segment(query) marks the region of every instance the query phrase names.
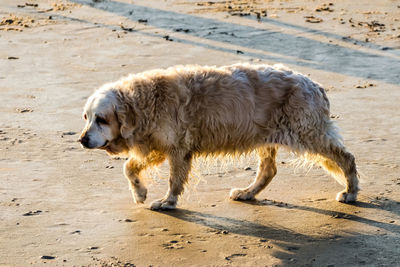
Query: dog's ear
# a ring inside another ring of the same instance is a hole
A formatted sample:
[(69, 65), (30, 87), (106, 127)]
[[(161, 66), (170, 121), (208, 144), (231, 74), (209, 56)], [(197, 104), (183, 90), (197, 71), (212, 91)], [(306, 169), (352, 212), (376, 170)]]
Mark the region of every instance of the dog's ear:
[(135, 114), (132, 106), (127, 103), (124, 103), (124, 101), (117, 101), (119, 102), (115, 107), (115, 112), (117, 117), (120, 124), (120, 130), (121, 136), (125, 139), (127, 139), (133, 135), (135, 128), (136, 121), (135, 120)]

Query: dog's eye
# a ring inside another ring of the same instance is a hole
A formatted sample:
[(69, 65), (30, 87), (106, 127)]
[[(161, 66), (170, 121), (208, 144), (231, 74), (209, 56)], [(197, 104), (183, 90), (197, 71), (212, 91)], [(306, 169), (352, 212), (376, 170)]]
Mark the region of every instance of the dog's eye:
[(96, 117), (96, 123), (101, 124), (108, 124), (108, 122), (104, 119), (100, 117)]
[(84, 120), (87, 120), (87, 115), (85, 113), (83, 116)]

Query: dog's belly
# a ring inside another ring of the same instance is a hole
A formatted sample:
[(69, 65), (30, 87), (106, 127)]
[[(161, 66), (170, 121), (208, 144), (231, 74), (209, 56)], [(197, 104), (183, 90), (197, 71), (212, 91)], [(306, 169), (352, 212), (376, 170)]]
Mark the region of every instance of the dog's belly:
[(190, 146), (195, 151), (202, 154), (232, 154), (248, 152), (265, 143), (268, 135), (266, 132), (261, 133), (259, 128), (252, 123), (251, 125), (247, 124), (242, 127), (236, 127), (239, 125), (217, 125), (210, 126), (210, 125), (199, 128), (195, 131), (190, 132), (188, 138), (191, 142)]

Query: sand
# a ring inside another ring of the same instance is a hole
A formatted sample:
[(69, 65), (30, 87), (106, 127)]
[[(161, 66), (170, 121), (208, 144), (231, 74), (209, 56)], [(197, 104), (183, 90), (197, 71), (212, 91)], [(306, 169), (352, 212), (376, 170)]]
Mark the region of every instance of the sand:
[[(319, 1), (143, 1), (25, 1), (1, 0), (0, 8), (0, 265), (11, 266), (42, 265), (69, 266), (396, 266), (400, 261), (400, 109), (400, 5), (395, 1)], [(167, 185), (168, 165), (162, 165), (157, 176), (149, 172), (148, 199), (144, 205), (134, 205), (122, 169), (123, 159), (111, 159), (102, 151), (83, 150), (76, 141), (84, 124), (81, 113), (85, 100), (96, 87), (130, 73), (179, 64), (223, 65), (237, 62), (282, 63), (311, 77), (324, 85), (331, 101), (332, 116), (342, 130), (346, 146), (355, 154), (362, 179), (359, 201), (353, 205), (338, 203), (333, 198), (342, 187), (317, 167), (310, 170), (296, 169), (289, 163), (292, 158), (283, 150), (279, 155), (278, 174), (267, 189), (262, 192), (254, 202), (232, 202), (227, 198), (231, 187), (245, 187), (253, 178), (258, 163), (253, 155), (233, 161), (219, 160), (199, 161), (188, 188), (182, 198), (176, 211), (156, 212), (148, 209), (149, 202), (164, 195)]]

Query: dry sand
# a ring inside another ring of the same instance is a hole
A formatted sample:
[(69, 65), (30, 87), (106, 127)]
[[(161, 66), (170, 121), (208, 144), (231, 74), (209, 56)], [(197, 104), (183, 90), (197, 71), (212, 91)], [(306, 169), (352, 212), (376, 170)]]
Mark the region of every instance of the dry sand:
[[(398, 266), (400, 261), (400, 114), (399, 110), (400, 90), (400, 3), (396, 1), (319, 1), (143, 1), (36, 1), (30, 4), (25, 1), (2, 0), (0, 4), (0, 245), (0, 265), (13, 266), (39, 265), (74, 266), (291, 266)], [(327, 88), (331, 103), (333, 116), (342, 130), (346, 145), (356, 156), (362, 178), (360, 200), (352, 206), (334, 201), (335, 194), (342, 189), (318, 167), (308, 171), (292, 169), (287, 153), (280, 153), (277, 176), (256, 202), (244, 203), (228, 201), (230, 187), (246, 186), (254, 177), (257, 162), (252, 156), (232, 162), (210, 161), (205, 165), (200, 161), (190, 187), (183, 196), (178, 210), (169, 212), (155, 212), (147, 209), (149, 202), (162, 196), (166, 189), (167, 166), (161, 166), (160, 175), (149, 180), (149, 195), (146, 205), (133, 205), (122, 170), (123, 160), (110, 159), (103, 151), (88, 151), (81, 149), (76, 140), (84, 123), (80, 115), (86, 98), (97, 86), (132, 72), (189, 63), (217, 65), (239, 62), (281, 63), (309, 75)]]

